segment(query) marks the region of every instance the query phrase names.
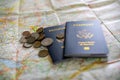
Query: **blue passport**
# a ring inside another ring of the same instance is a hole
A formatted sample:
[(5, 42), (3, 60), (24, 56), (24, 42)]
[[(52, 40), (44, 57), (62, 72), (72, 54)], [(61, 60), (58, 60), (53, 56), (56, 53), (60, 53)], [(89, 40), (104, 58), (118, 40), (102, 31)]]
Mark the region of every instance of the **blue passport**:
[(57, 63), (62, 61), (64, 57), (63, 56), (64, 43), (64, 39), (58, 39), (57, 40), (56, 35), (59, 34), (63, 33), (64, 34), (65, 29), (65, 25), (58, 25), (56, 26), (52, 26), (44, 29), (45, 36), (49, 38), (52, 38), (53, 40), (54, 41), (52, 45), (48, 47), (48, 50), (52, 59), (53, 63)]
[(65, 35), (66, 33), (65, 41), (65, 45), (64, 56), (69, 57), (107, 57), (108, 51), (107, 45), (104, 37), (102, 29), (100, 25), (100, 22), (95, 20), (96, 21), (77, 21), (67, 22), (66, 24), (66, 28)]

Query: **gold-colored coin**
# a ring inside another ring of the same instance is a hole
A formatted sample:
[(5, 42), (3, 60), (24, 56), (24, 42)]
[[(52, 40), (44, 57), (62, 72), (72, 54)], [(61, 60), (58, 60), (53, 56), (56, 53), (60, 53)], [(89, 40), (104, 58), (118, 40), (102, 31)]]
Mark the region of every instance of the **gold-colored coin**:
[(41, 42), (39, 41), (35, 41), (33, 45), (34, 48), (39, 48), (41, 46)]
[(31, 36), (31, 33), (28, 31), (24, 31), (22, 34), (23, 36), (27, 38)]
[(40, 34), (41, 33), (43, 32), (43, 27), (38, 28), (36, 31), (36, 32)]
[(45, 57), (49, 54), (48, 50), (41, 50), (40, 52), (39, 50), (38, 56), (41, 57)]

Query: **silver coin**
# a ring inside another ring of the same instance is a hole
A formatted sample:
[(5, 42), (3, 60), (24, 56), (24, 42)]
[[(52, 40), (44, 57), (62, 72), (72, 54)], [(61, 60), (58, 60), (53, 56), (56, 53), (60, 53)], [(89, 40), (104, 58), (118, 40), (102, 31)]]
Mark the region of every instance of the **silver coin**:
[(64, 33), (60, 33), (56, 35), (56, 38), (59, 39), (64, 39)]
[(27, 41), (27, 39), (23, 36), (22, 36), (19, 41), (21, 43), (26, 43)]
[(30, 35), (36, 39), (40, 38), (39, 37), (39, 34), (37, 33), (33, 33)]
[(35, 42), (36, 38), (35, 40), (35, 37), (31, 37), (33, 36), (29, 37), (27, 40), (27, 43), (31, 44)]
[(42, 45), (46, 47), (51, 45), (53, 43), (53, 39), (51, 38), (46, 38), (42, 40), (41, 43)]
[(28, 48), (32, 47), (32, 44), (26, 43), (24, 43), (23, 46), (24, 48)]

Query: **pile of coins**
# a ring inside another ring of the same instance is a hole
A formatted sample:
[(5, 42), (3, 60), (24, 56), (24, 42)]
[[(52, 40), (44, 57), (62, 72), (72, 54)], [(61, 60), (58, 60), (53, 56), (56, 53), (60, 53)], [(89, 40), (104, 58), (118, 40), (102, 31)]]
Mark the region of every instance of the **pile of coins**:
[[(31, 33), (28, 31), (24, 31), (22, 34), (22, 36), (19, 41), (21, 43), (23, 43), (23, 47), (25, 48), (29, 48), (33, 46), (34, 48), (38, 48), (42, 46), (47, 47), (53, 44), (53, 39), (51, 38), (46, 38), (44, 33), (44, 29), (41, 27), (37, 29), (36, 32)], [(49, 54), (48, 50), (40, 50), (38, 54), (39, 57), (45, 57)]]

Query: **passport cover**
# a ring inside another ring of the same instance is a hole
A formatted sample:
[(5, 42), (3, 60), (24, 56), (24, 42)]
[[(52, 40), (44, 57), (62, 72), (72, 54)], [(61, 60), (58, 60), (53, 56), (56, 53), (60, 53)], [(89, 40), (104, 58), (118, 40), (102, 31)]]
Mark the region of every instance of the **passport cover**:
[(104, 36), (101, 28), (100, 23), (99, 21), (75, 21), (71, 22), (67, 22), (66, 25), (66, 29), (65, 34), (66, 32), (65, 43), (65, 52), (64, 56), (69, 57), (107, 57), (108, 50)]
[(59, 26), (55, 26), (49, 27), (44, 29), (45, 36), (49, 38), (52, 38), (54, 42), (53, 43), (52, 45), (48, 47), (48, 50), (52, 59), (53, 63), (57, 63), (63, 60), (63, 51), (64, 45), (63, 47), (64, 43), (64, 39), (58, 39), (57, 40), (56, 35), (60, 33), (64, 33), (65, 29), (65, 25), (57, 25)]

